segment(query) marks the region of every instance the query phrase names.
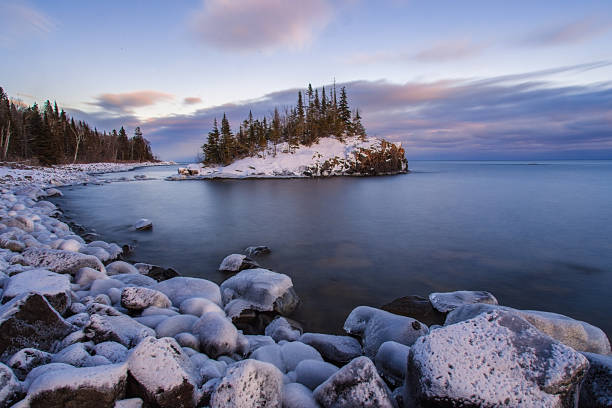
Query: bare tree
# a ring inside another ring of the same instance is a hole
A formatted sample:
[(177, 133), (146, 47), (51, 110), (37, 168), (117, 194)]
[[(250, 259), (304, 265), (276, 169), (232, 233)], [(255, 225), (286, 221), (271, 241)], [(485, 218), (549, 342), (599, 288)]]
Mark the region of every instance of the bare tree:
[(75, 152), (73, 160), (73, 164), (76, 163), (79, 149), (81, 143), (84, 139), (85, 135), (85, 131), (83, 127), (84, 126), (78, 126), (77, 125), (76, 130), (71, 127), (70, 128), (75, 138)]

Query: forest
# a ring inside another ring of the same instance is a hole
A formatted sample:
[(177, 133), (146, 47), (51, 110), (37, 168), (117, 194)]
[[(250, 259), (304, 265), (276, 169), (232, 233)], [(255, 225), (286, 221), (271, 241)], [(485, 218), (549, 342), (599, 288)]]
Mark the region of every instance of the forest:
[(123, 126), (118, 131), (114, 129), (110, 132), (100, 131), (82, 121), (69, 117), (63, 109), (58, 109), (57, 103), (52, 103), (48, 99), (41, 109), (36, 103), (31, 106), (12, 100), (0, 86), (0, 161), (22, 161), (47, 166), (57, 164), (130, 161), (141, 162), (155, 160), (149, 142), (144, 138), (139, 126), (134, 131), (133, 136), (129, 138)]
[(285, 143), (289, 151), (301, 145), (310, 145), (317, 142), (322, 137), (335, 137), (341, 140), (347, 137), (357, 136), (363, 139), (367, 137), (358, 108), (351, 112), (345, 87), (341, 87), (339, 98), (334, 85), (328, 96), (324, 86), (320, 93), (309, 84), (306, 92), (298, 91), (296, 106), (284, 108), (281, 113), (277, 107), (271, 116), (254, 119), (251, 113), (242, 121), (235, 135), (232, 131), (225, 113), (222, 117), (220, 130), (216, 117), (202, 149), (204, 165), (227, 165), (238, 159), (253, 155), (271, 146), (275, 156), (278, 144)]

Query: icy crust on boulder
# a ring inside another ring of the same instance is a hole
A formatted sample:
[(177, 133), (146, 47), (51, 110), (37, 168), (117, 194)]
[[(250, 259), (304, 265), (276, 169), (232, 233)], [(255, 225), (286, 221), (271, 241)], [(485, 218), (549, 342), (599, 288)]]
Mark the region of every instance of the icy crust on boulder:
[(117, 364), (94, 367), (78, 368), (69, 368), (58, 370), (53, 370), (41, 375), (33, 381), (28, 390), (25, 400), (21, 402), (20, 406), (53, 408), (76, 407), (106, 407), (113, 406), (115, 401), (124, 397), (127, 383), (127, 364)]
[(245, 255), (239, 254), (230, 254), (223, 259), (218, 269), (223, 272), (238, 272), (247, 269), (257, 268), (260, 266), (254, 261)]
[(0, 364), (0, 407), (7, 407), (11, 405), (18, 397), (21, 392), (21, 385), (16, 377), (9, 367), (1, 363)]
[(87, 337), (97, 343), (108, 341), (115, 341), (129, 348), (135, 346), (148, 336), (155, 336), (155, 331), (150, 328), (143, 325), (128, 316), (119, 314), (115, 316), (92, 314), (88, 325), (84, 328), (84, 332)]
[(5, 286), (2, 296), (2, 302), (4, 303), (19, 295), (24, 293), (35, 292), (44, 296), (51, 305), (62, 315), (70, 306), (72, 297), (71, 284), (68, 276), (59, 274), (42, 269), (36, 269), (23, 272), (10, 278)]
[(497, 305), (498, 303), (497, 299), (490, 293), (485, 291), (454, 291), (456, 292), (433, 293), (429, 294), (429, 299), (433, 307), (440, 312), (444, 313), (449, 312), (461, 306), (468, 304), (488, 304)]
[(195, 297), (199, 297), (208, 299), (221, 306), (221, 293), (218, 285), (208, 280), (198, 278), (180, 277), (176, 277), (160, 282), (151, 288), (166, 294), (174, 306), (179, 307), (184, 300)]
[(293, 289), (293, 283), (289, 276), (260, 268), (255, 269), (247, 269), (228, 279), (221, 284), (221, 293), (227, 315), (232, 318), (237, 317), (245, 310), (266, 311), (275, 311), (281, 314), (290, 314), (295, 308), (299, 300)]
[(408, 366), (407, 388), (411, 390), (418, 404), (427, 406), (439, 404), (450, 406), (494, 406), (561, 407), (573, 406), (580, 383), (588, 368), (588, 360), (579, 353), (541, 333), (525, 320), (513, 313), (498, 310), (479, 315), (473, 319), (434, 330), (427, 336), (421, 338), (411, 347)]
[(361, 355), (362, 351), (361, 345), (355, 338), (348, 336), (343, 336), (315, 333), (304, 333), (298, 340), (317, 349), (319, 352), (326, 360), (341, 364), (344, 364)]
[(166, 295), (159, 291), (153, 289), (142, 287), (124, 287), (121, 293), (121, 305), (127, 309), (132, 310), (143, 310), (151, 306), (163, 308), (167, 308), (171, 306), (171, 301)]
[(101, 261), (96, 257), (91, 255), (87, 255), (75, 252), (40, 248), (28, 248), (23, 254), (24, 263), (39, 268), (43, 268), (54, 272), (75, 275), (82, 267), (89, 267), (105, 273), (105, 268)]
[(590, 365), (589, 370), (582, 385), (580, 393), (580, 407), (586, 407), (599, 408), (612, 407), (612, 356), (589, 353), (583, 353), (589, 361)]
[(401, 385), (405, 378), (408, 358), (410, 350), (410, 347), (393, 341), (389, 341), (382, 344), (378, 350), (375, 359), (375, 364), (379, 372), (390, 383), (394, 385)]

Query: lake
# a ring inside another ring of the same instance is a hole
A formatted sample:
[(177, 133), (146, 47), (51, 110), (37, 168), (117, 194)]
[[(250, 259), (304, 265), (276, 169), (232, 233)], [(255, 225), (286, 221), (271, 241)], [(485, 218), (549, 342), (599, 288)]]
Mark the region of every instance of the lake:
[[(600, 326), (611, 338), (612, 282), (612, 161), (545, 161), (541, 162), (467, 161), (410, 161), (411, 174), (385, 177), (355, 178), (198, 181), (164, 182), (164, 176), (176, 173), (176, 167), (147, 168), (103, 176), (112, 179), (126, 175), (144, 174), (157, 180), (70, 187), (63, 189), (64, 197), (54, 200), (71, 220), (97, 231), (103, 240), (136, 245), (130, 259), (176, 268), (182, 275), (201, 277), (220, 283), (227, 277), (216, 269), (227, 254), (240, 253), (249, 245), (268, 245), (273, 253), (255, 258), (262, 266), (289, 275), (302, 302), (293, 317), (309, 330), (339, 333), (348, 314), (357, 305), (379, 306), (405, 295), (465, 289), (491, 291), (503, 305), (561, 313)], [(155, 225), (152, 232), (131, 232), (128, 227), (141, 218), (150, 218)]]

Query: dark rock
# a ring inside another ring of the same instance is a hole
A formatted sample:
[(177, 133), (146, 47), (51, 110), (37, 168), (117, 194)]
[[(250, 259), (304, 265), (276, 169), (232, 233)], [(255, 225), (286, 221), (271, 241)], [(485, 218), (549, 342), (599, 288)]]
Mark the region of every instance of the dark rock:
[(245, 249), (245, 252), (247, 256), (256, 256), (266, 254), (270, 254), (271, 252), (270, 248), (266, 246), (250, 246)]
[(313, 347), (328, 361), (338, 364), (345, 364), (357, 357), (361, 356), (362, 354), (361, 344), (354, 338), (349, 336), (341, 336), (317, 333), (305, 333), (298, 340)]
[(146, 277), (147, 276), (154, 279), (159, 282), (167, 280), (181, 275), (174, 269), (172, 268), (164, 268), (156, 265), (152, 265), (151, 269), (146, 273)]
[(412, 295), (395, 299), (391, 302), (380, 307), (380, 309), (399, 315), (410, 317), (424, 323), (428, 326), (435, 325), (443, 325), (446, 317), (446, 313), (441, 313), (432, 306), (429, 300), (420, 296)]
[(608, 355), (603, 355), (591, 353), (583, 353), (589, 361), (590, 366), (581, 388), (579, 408), (607, 408), (612, 407), (612, 356)]
[(72, 298), (71, 283), (69, 277), (65, 275), (59, 274), (42, 269), (35, 269), (33, 270), (25, 271), (10, 278), (5, 285), (5, 289), (2, 296), (2, 302), (5, 303), (15, 297), (24, 293), (36, 292), (44, 296), (47, 300), (60, 314), (64, 314), (66, 310), (70, 307)]
[(51, 361), (52, 355), (49, 353), (33, 348), (24, 348), (16, 353), (8, 360), (8, 364), (20, 380), (22, 381), (26, 378), (30, 371), (36, 367), (49, 363)]

